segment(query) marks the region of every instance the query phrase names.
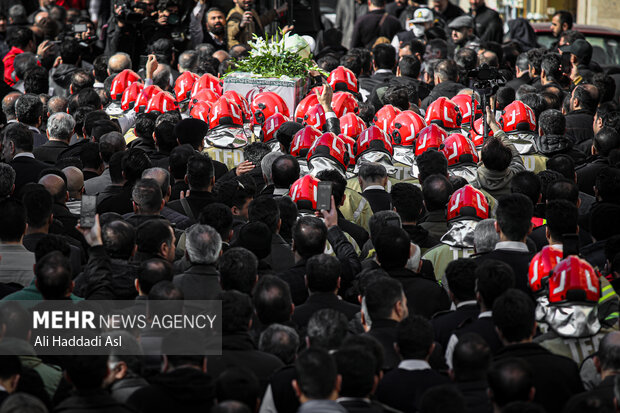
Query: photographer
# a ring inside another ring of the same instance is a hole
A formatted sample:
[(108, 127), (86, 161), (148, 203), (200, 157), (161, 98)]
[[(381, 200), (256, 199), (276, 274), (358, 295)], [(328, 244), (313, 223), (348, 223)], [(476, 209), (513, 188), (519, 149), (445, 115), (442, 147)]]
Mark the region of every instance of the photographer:
[[(260, 16), (254, 8), (254, 0), (234, 0), (235, 6), (229, 13), (227, 19), (227, 29), (229, 48), (238, 44), (246, 44), (252, 39), (252, 35), (256, 34), (261, 37), (264, 37), (264, 27), (275, 20), (288, 10), (288, 2), (276, 9), (270, 10)], [(284, 31), (291, 30), (285, 26)]]

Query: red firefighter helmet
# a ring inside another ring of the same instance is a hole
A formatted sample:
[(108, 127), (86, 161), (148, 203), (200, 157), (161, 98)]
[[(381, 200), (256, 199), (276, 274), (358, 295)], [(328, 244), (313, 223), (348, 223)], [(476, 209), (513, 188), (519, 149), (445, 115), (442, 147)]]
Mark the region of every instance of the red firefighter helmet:
[(307, 112), (310, 108), (314, 106), (319, 104), (317, 95), (314, 93), (310, 93), (300, 101), (296, 108), (294, 115), (295, 121), (299, 123), (302, 123)]
[(121, 102), (121, 107), (123, 111), (126, 111), (133, 108), (135, 105), (135, 103), (144, 87), (143, 83), (135, 82), (125, 89), (122, 95)]
[(358, 83), (356, 77), (352, 71), (342, 66), (339, 66), (331, 72), (327, 79), (327, 81), (334, 91), (346, 91), (354, 93), (358, 93)]
[(455, 133), (448, 136), (440, 148), (448, 160), (448, 166), (464, 163), (478, 163), (479, 159), (476, 149), (472, 142), (462, 134), (458, 133)]
[(164, 113), (170, 111), (179, 109), (178, 105), (173, 95), (168, 92), (162, 91), (152, 97), (149, 101), (149, 103), (145, 111), (146, 113), (155, 112)]
[(194, 82), (191, 94), (192, 97), (197, 94), (200, 90), (207, 89), (211, 90), (220, 96), (222, 95), (222, 87), (218, 78), (208, 73), (206, 73), (200, 77)]
[(183, 101), (189, 98), (194, 84), (199, 78), (199, 76), (189, 71), (186, 71), (179, 75), (179, 76), (175, 82), (174, 91), (176, 97), (178, 101)]
[(472, 109), (472, 100), (471, 96), (467, 95), (456, 95), (450, 100), (458, 106), (460, 113), (462, 117), (461, 121), (461, 125), (469, 125), (472, 117), (472, 113), (474, 113), (474, 120), (483, 114), (481, 109), (477, 106), (479, 105), (477, 100), (474, 100), (474, 106)]
[(163, 91), (159, 86), (154, 85), (150, 85), (143, 88), (140, 94), (136, 100), (134, 107), (134, 110), (139, 113), (143, 113), (146, 109), (151, 98), (157, 94)]
[(290, 148), (290, 154), (295, 157), (305, 159), (308, 152), (316, 140), (322, 135), (321, 132), (311, 126), (306, 126), (297, 132), (293, 137)]
[(237, 92), (233, 90), (225, 91), (222, 96), (226, 97), (230, 101), (235, 102), (244, 113), (245, 121), (249, 121), (251, 118), (251, 113), (250, 106), (247, 100)]
[(304, 117), (303, 126), (308, 125), (322, 131), (323, 127), (326, 122), (326, 117), (325, 112), (323, 108), (320, 104), (317, 104), (310, 108), (309, 108)]
[(529, 106), (520, 101), (514, 101), (505, 107), (499, 123), (504, 132), (522, 131), (526, 132), (528, 131), (532, 132), (536, 131), (536, 121), (534, 112)]
[(422, 117), (412, 111), (407, 110), (398, 114), (395, 118), (393, 124), (392, 141), (393, 139), (394, 146), (413, 146), (418, 135), (418, 134), (426, 125)]
[(194, 94), (192, 94), (189, 106), (191, 112), (192, 106), (200, 102), (208, 102), (212, 106), (216, 102), (217, 102), (220, 97), (221, 96), (209, 89), (203, 89)]
[(222, 96), (212, 105), (209, 116), (209, 128), (211, 129), (221, 125), (238, 126), (243, 126), (243, 114), (240, 108), (233, 102)]
[(558, 263), (549, 278), (549, 304), (559, 304), (568, 302), (597, 303), (600, 297), (599, 282), (598, 274), (588, 262), (575, 256), (569, 256)]
[(528, 276), (529, 285), (532, 292), (537, 293), (542, 291), (547, 285), (547, 280), (554, 268), (563, 258), (563, 251), (552, 246), (545, 246), (541, 251), (536, 254), (530, 262)]
[(343, 171), (345, 171), (349, 163), (349, 154), (345, 142), (335, 134), (331, 133), (325, 133), (314, 142), (307, 155), (307, 159), (309, 162), (312, 158), (321, 157), (329, 158), (337, 162), (341, 166)]
[(418, 134), (415, 147), (415, 156), (418, 156), (432, 148), (439, 149), (445, 140), (448, 136), (448, 133), (440, 127), (434, 124), (432, 124), (422, 129)]
[(349, 156), (349, 165), (347, 165), (351, 167), (355, 166), (355, 147), (356, 141), (352, 138), (342, 134), (337, 135), (343, 140), (347, 149)]
[(338, 118), (339, 118), (348, 113), (358, 113), (358, 102), (350, 93), (346, 92), (336, 92), (333, 97), (332, 101), (331, 106), (335, 113)]
[(209, 120), (209, 115), (211, 108), (212, 104), (206, 101), (202, 101), (193, 105), (192, 109), (190, 111), (190, 117), (201, 120), (208, 124)]
[(317, 192), (319, 180), (311, 175), (307, 174), (293, 183), (290, 188), (288, 194), (292, 200), (296, 203), (299, 210), (316, 210), (317, 206)]
[(487, 219), (489, 215), (489, 208), (487, 199), (482, 192), (474, 188), (470, 185), (466, 185), (453, 193), (449, 201), (448, 206), (447, 219), (450, 220), (467, 217), (481, 219)]
[(256, 95), (252, 101), (250, 107), (251, 112), (253, 116), (253, 124), (260, 125), (270, 116), (276, 113), (282, 113), (286, 118), (290, 116), (288, 108), (283, 99), (277, 94), (273, 92), (268, 91), (262, 92)]
[[(475, 147), (480, 147), (484, 144), (483, 129), (483, 119), (481, 118), (474, 121), (474, 128), (469, 131), (469, 136)], [(489, 136), (493, 136), (493, 132), (489, 126), (488, 130)]]
[(136, 73), (129, 69), (126, 69), (121, 72), (117, 74), (114, 78), (112, 82), (110, 91), (110, 95), (113, 100), (117, 100), (121, 99), (123, 93), (132, 83), (137, 82), (142, 83), (142, 79)]
[(373, 119), (373, 123), (380, 128), (389, 135), (391, 136), (394, 126), (394, 121), (396, 117), (402, 111), (389, 104), (384, 106), (377, 111)]
[(457, 105), (446, 97), (440, 97), (429, 105), (426, 112), (425, 121), (427, 125), (434, 124), (447, 129), (456, 129), (460, 127), (461, 121), (461, 114)]
[(385, 132), (375, 125), (371, 125), (361, 133), (357, 141), (355, 153), (356, 158), (368, 151), (381, 151), (393, 156), (393, 148), (391, 140)]
[(340, 122), (341, 134), (348, 137), (352, 138), (355, 140), (366, 127), (365, 123), (360, 117), (353, 113), (348, 113), (340, 118)]
[(281, 114), (277, 113), (267, 118), (261, 128), (262, 136), (262, 141), (266, 143), (275, 139), (275, 134), (282, 124), (289, 120)]

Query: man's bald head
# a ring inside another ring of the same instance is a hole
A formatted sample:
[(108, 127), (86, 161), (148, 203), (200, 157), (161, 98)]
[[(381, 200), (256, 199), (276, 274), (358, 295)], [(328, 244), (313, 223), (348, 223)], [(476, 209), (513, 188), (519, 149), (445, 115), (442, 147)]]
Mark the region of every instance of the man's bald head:
[(217, 59), (220, 63), (224, 61), (225, 60), (230, 58), (230, 56), (226, 51), (222, 50), (219, 50), (214, 53), (213, 52), (213, 57)]
[(169, 196), (170, 184), (170, 173), (165, 169), (157, 167), (153, 167), (145, 170), (142, 174), (142, 179), (151, 179), (157, 182), (161, 189), (163, 197)]
[(54, 174), (48, 174), (42, 177), (41, 177), (38, 183), (44, 186), (47, 191), (52, 195), (54, 202), (63, 204), (66, 202), (67, 194), (67, 187), (64, 180), (58, 175)]
[(47, 111), (49, 116), (55, 113), (62, 112), (66, 112), (68, 102), (66, 98), (58, 96), (54, 96), (49, 99), (47, 106)]
[(109, 75), (114, 75), (119, 73), (126, 69), (131, 69), (132, 65), (131, 58), (127, 53), (120, 52), (111, 56), (108, 62), (108, 71)]
[(63, 169), (62, 171), (67, 178), (67, 189), (69, 193), (70, 198), (77, 199), (81, 199), (82, 191), (84, 187), (84, 177), (82, 172), (78, 167), (70, 166)]
[(22, 94), (19, 92), (11, 92), (4, 97), (2, 101), (2, 110), (6, 116), (7, 120), (16, 120), (15, 104), (17, 100)]

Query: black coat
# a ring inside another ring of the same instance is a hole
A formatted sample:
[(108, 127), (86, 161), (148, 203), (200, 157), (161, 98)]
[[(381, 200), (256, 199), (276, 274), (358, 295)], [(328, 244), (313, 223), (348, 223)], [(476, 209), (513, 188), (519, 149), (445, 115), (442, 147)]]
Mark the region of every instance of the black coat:
[(54, 165), (58, 158), (59, 154), (69, 147), (69, 146), (66, 142), (54, 140), (51, 140), (40, 146), (34, 148), (33, 153), (36, 159), (49, 164)]
[(261, 390), (259, 394), (263, 394), (272, 375), (284, 365), (280, 359), (273, 355), (257, 350), (256, 345), (247, 332), (236, 332), (238, 333), (223, 334), (222, 339), (222, 356), (210, 356), (208, 360), (208, 369), (211, 375), (216, 378), (229, 367), (241, 367), (246, 368), (255, 373), (260, 382)]
[(362, 192), (362, 195), (369, 203), (374, 214), (380, 211), (388, 210), (392, 210), (392, 202), (390, 193), (383, 189), (367, 189)]
[(53, 411), (55, 413), (130, 413), (134, 411), (124, 404), (119, 402), (102, 389), (97, 389), (69, 397), (57, 405)]
[(531, 291), (528, 280), (529, 264), (535, 253), (531, 252), (508, 250), (503, 250), (499, 249), (479, 256), (476, 259), (479, 264), (487, 260), (496, 260), (501, 261), (509, 265), (514, 270), (515, 280), (514, 287), (519, 289), (531, 296)]
[(403, 224), (402, 227), (408, 234), (410, 238), (410, 241), (418, 246), (422, 249), (422, 255), (424, 255), (427, 250), (439, 244), (440, 240), (432, 235), (425, 229), (420, 225), (413, 225)]
[(430, 93), (422, 102), (422, 108), (427, 109), (430, 104), (436, 100), (441, 97), (446, 97), (450, 99), (454, 97), (460, 90), (465, 87), (461, 84), (448, 80), (438, 84), (432, 89)]
[(348, 413), (382, 413), (388, 411), (384, 406), (379, 403), (375, 401), (367, 400), (360, 398), (348, 398), (338, 402), (341, 406), (345, 408)]
[(594, 117), (591, 112), (584, 110), (577, 110), (569, 112), (565, 117), (566, 121), (566, 136), (576, 145), (586, 141), (592, 142), (591, 141), (594, 136), (593, 127), (593, 121)]
[(483, 3), (476, 11), (476, 14), (474, 18), (475, 31), (481, 41), (493, 41), (501, 44), (503, 40), (503, 24), (498, 12), (489, 8)]
[(608, 159), (596, 155), (589, 158), (585, 164), (576, 168), (578, 186), (580, 191), (590, 195), (594, 196), (594, 187), (598, 173), (603, 169), (609, 166)]
[[(392, 72), (381, 72), (379, 73), (375, 73), (369, 77), (360, 77), (358, 81), (359, 83), (359, 87), (369, 92), (370, 93), (377, 87), (381, 85), (387, 85), (390, 80), (396, 77)], [(376, 108), (377, 110), (381, 108)]]
[(182, 274), (176, 275), (173, 280), (174, 284), (184, 293), (184, 299), (189, 300), (214, 300), (222, 290), (219, 280), (219, 273), (214, 265), (206, 265), (200, 264), (198, 265), (193, 265)]
[(571, 359), (554, 354), (536, 343), (525, 343), (506, 346), (495, 353), (494, 362), (515, 357), (526, 361), (533, 371), (534, 385), (536, 393), (533, 401), (543, 406), (548, 413), (557, 413), (561, 412), (567, 400), (572, 396), (583, 391), (583, 386), (581, 381), (577, 364)]
[[(545, 224), (534, 229), (531, 234), (528, 235), (529, 238), (533, 240), (536, 246), (537, 251), (541, 251), (544, 246), (548, 245), (548, 241), (546, 237), (546, 231), (547, 225)], [(579, 237), (579, 247), (582, 248), (592, 244), (593, 240), (589, 232), (584, 229), (580, 227), (578, 235)]]
[(584, 163), (586, 158), (585, 154), (580, 150), (574, 147), (574, 144), (570, 137), (566, 135), (543, 135), (535, 138), (535, 142), (538, 152), (550, 158), (556, 155), (563, 154), (567, 155), (573, 159), (576, 166)]
[(272, 234), (271, 249), (270, 255), (265, 258), (265, 262), (270, 266), (271, 270), (275, 273), (287, 270), (295, 265), (295, 257), (290, 245), (278, 234)]
[(359, 248), (361, 249), (368, 240), (369, 236), (368, 232), (361, 226), (349, 221), (345, 219), (339, 209), (338, 211), (338, 225), (342, 230), (353, 238), (358, 245)]
[(296, 306), (304, 303), (308, 297), (308, 293), (304, 278), (306, 271), (305, 269), (306, 261), (302, 259), (296, 263), (292, 267), (285, 271), (275, 274), (280, 278), (284, 280), (289, 285), (293, 302)]
[(396, 269), (386, 270), (391, 277), (401, 282), (405, 294), (407, 298), (407, 302), (409, 313), (423, 316), (429, 319), (437, 312), (448, 310), (450, 307), (450, 301), (445, 290), (440, 286), (432, 275), (426, 276), (404, 268)]
[(41, 171), (50, 167), (50, 166), (36, 159), (24, 156), (14, 158), (10, 163), (10, 165), (15, 171), (15, 186), (14, 195), (20, 197), (19, 192), (24, 185), (28, 183), (34, 182), (34, 183), (38, 182)]
[(350, 320), (360, 311), (359, 306), (352, 304), (340, 299), (334, 294), (330, 292), (328, 293), (314, 293), (309, 296), (305, 303), (295, 308), (292, 318), (295, 323), (302, 329), (306, 327), (311, 316), (316, 312), (323, 309), (332, 309), (342, 313)]
[(458, 307), (453, 311), (437, 314), (431, 321), (435, 334), (435, 341), (441, 344), (444, 349), (446, 349), (451, 335), (462, 323), (469, 319), (473, 319), (477, 317), (479, 313), (479, 309), (477, 304), (469, 304)]
[(386, 37), (390, 40), (403, 29), (399, 20), (393, 16), (387, 15), (385, 9), (370, 11), (370, 12), (358, 18), (354, 25), (352, 37), (352, 47), (371, 47), (378, 37)]
[(399, 355), (394, 348), (394, 343), (396, 343), (398, 325), (399, 323), (394, 320), (372, 320), (371, 330), (364, 334), (375, 338), (382, 345), (384, 356), (382, 370), (387, 371), (396, 368), (401, 360)]
[(151, 380), (151, 384), (134, 392), (126, 403), (137, 412), (146, 413), (195, 412), (208, 412), (214, 403), (215, 395), (214, 383), (210, 376), (195, 368), (179, 368), (167, 373), (163, 373), (156, 376)]
[(477, 317), (475, 318), (471, 318), (462, 323), (460, 327), (453, 332), (458, 337), (459, 337), (467, 333), (475, 333), (481, 336), (488, 344), (492, 353), (494, 353), (504, 346), (503, 345), (496, 331), (492, 317), (483, 317), (481, 318)]
[(511, 80), (506, 83), (506, 87), (512, 88), (513, 90), (517, 91), (520, 86), (524, 84), (528, 84), (529, 80), (530, 82), (530, 77), (529, 72), (524, 74), (521, 77), (517, 78)]
[(377, 399), (388, 406), (406, 413), (412, 413), (417, 412), (422, 396), (428, 389), (449, 383), (449, 379), (435, 371), (430, 369), (422, 370), (415, 370), (411, 371), (398, 368), (385, 374), (378, 387), (376, 393)]
[(493, 413), (493, 407), (487, 393), (488, 387), (488, 382), (484, 381), (470, 381), (456, 382), (455, 385), (465, 399), (465, 409), (464, 413)]
[(114, 195), (104, 198), (97, 206), (97, 213), (102, 214), (106, 212), (115, 212), (122, 215), (133, 212), (132, 193), (133, 185), (129, 183), (125, 183), (120, 192)]
[[(216, 202), (216, 197), (212, 192), (202, 191), (190, 191), (190, 195), (186, 199), (194, 216), (194, 221), (197, 221), (200, 213), (203, 208), (208, 205), (212, 203)], [(184, 215), (188, 217), (188, 215), (183, 208), (180, 199), (173, 201), (169, 202), (167, 206), (175, 211)]]
[(611, 412), (615, 410), (614, 401), (614, 383), (616, 376), (614, 375), (605, 378), (602, 382), (592, 389), (586, 392), (572, 396), (566, 404), (566, 411), (575, 411), (575, 406), (587, 399), (597, 399), (601, 401), (603, 406), (607, 406)]

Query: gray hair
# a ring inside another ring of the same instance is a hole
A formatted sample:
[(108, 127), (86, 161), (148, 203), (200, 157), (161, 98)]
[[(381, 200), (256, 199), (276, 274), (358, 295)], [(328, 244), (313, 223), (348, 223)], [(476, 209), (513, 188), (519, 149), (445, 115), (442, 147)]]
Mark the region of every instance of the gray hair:
[(186, 231), (186, 250), (189, 260), (192, 264), (212, 264), (216, 262), (220, 254), (222, 243), (219, 233), (213, 228), (207, 225), (195, 224)]
[(271, 325), (261, 333), (259, 341), (259, 350), (276, 356), (286, 365), (292, 364), (295, 359), (300, 340), (298, 333), (291, 327), (276, 323)]
[(377, 182), (386, 177), (387, 177), (387, 172), (386, 168), (382, 164), (376, 163), (363, 163), (359, 169), (359, 177), (364, 181), (373, 182)]
[(474, 246), (476, 253), (481, 253), (488, 252), (494, 250), (495, 246), (499, 241), (499, 235), (495, 229), (495, 219), (486, 219), (478, 222), (474, 231)]
[(170, 186), (170, 175), (169, 171), (163, 168), (157, 167), (153, 167), (147, 169), (143, 171), (141, 178), (144, 179), (148, 178), (153, 180), (157, 182), (160, 186), (163, 198), (167, 195), (168, 190)]
[(178, 62), (179, 68), (185, 70), (191, 71), (195, 71), (196, 67), (198, 63), (198, 53), (194, 50), (187, 50), (179, 55)]
[(47, 125), (47, 130), (49, 134), (50, 138), (59, 139), (65, 141), (71, 140), (70, 139), (73, 134), (76, 123), (73, 117), (66, 113), (62, 112), (58, 112), (51, 115), (48, 120)]
[(29, 394), (20, 392), (9, 395), (2, 404), (0, 409), (0, 413), (48, 413), (46, 406), (36, 397)]
[(9, 165), (5, 163), (0, 163), (0, 197), (4, 198), (11, 195), (13, 187), (15, 182), (15, 178), (16, 174), (13, 168)]
[(132, 199), (138, 208), (140, 213), (144, 213), (151, 214), (159, 212), (162, 202), (163, 197), (158, 182), (152, 179), (141, 179), (137, 181), (132, 190)]
[(268, 185), (273, 183), (272, 172), (272, 168), (273, 164), (277, 158), (283, 155), (280, 151), (274, 151), (276, 152), (271, 152), (264, 156), (261, 162), (261, 169), (263, 174), (266, 179)]

